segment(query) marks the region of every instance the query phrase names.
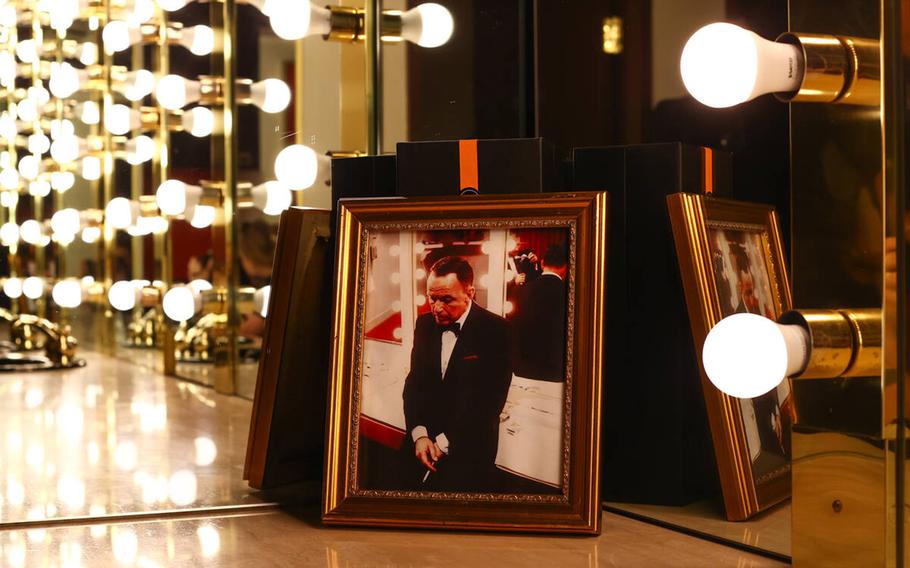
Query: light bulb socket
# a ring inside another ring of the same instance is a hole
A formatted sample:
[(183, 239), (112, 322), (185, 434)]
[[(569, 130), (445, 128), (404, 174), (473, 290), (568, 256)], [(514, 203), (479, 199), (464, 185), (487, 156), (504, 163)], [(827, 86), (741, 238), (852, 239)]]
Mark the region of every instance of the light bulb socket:
[(868, 106), (878, 106), (880, 99), (880, 44), (876, 40), (824, 34), (813, 34), (790, 32), (778, 37), (776, 41), (797, 46), (802, 52), (802, 82), (798, 91), (789, 93), (776, 93), (775, 97), (784, 102), (804, 102), (850, 104)]
[(808, 361), (804, 370), (791, 378), (798, 379), (826, 379), (842, 377), (863, 377), (880, 375), (882, 362), (881, 356), (882, 336), (881, 327), (882, 321), (881, 310), (873, 309), (844, 309), (810, 310), (801, 309), (788, 312), (781, 316), (777, 322), (786, 325), (799, 325), (808, 331), (810, 345)]

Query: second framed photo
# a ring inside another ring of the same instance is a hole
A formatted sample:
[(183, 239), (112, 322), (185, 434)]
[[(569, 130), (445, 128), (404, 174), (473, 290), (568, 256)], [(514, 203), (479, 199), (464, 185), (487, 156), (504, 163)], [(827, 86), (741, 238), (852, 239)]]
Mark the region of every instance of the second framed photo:
[[(737, 313), (752, 313), (775, 320), (791, 308), (791, 298), (776, 212), (769, 206), (680, 193), (667, 196), (668, 205), (696, 350), (700, 360), (703, 343), (710, 329), (725, 317)], [(728, 520), (743, 520), (783, 500), (790, 496), (790, 429), (794, 412), (788, 380), (767, 394), (751, 399), (739, 399), (721, 393), (702, 372), (702, 382), (726, 513)]]
[(606, 253), (607, 194), (594, 193), (342, 201), (339, 214), (338, 253), (323, 522), (341, 524), (597, 533), (600, 529), (599, 462)]

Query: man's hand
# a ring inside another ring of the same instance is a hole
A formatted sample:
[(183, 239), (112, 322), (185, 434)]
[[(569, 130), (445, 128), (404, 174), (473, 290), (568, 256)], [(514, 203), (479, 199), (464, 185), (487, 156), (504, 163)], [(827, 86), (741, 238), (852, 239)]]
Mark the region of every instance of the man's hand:
[(419, 438), (415, 443), (415, 455), (420, 462), (431, 471), (436, 472), (435, 463), (442, 457), (443, 453), (435, 442), (428, 437), (424, 436)]

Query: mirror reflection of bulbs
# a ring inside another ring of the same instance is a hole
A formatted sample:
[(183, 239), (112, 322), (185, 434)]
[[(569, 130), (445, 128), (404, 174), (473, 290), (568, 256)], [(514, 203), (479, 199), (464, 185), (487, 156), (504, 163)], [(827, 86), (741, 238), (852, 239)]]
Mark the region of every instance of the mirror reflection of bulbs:
[(44, 281), (41, 277), (32, 276), (25, 279), (22, 284), (22, 289), (23, 293), (27, 298), (35, 300), (41, 297), (44, 292)]
[(49, 87), (52, 94), (59, 98), (68, 98), (78, 91), (87, 78), (87, 71), (78, 69), (65, 62), (55, 62), (51, 64), (51, 74), (49, 82)]
[(683, 81), (690, 94), (701, 103), (714, 108), (730, 107), (750, 100), (766, 93), (798, 91), (802, 82), (803, 66), (802, 52), (797, 46), (765, 40), (753, 32), (729, 23), (713, 23), (701, 28), (691, 36), (683, 50), (680, 62), (680, 69)]
[(454, 22), (451, 14), (448, 9), (437, 3), (425, 3), (414, 7), (401, 15), (402, 24), (401, 37), (424, 48), (432, 48), (440, 46), (449, 41), (454, 29)]
[(128, 311), (133, 309), (140, 301), (142, 286), (138, 286), (131, 281), (122, 280), (113, 283), (108, 291), (108, 299), (111, 306), (118, 311)]
[(11, 299), (16, 299), (21, 297), (23, 291), (22, 288), (23, 286), (22, 279), (15, 277), (11, 277), (4, 280), (2, 289), (4, 294)]
[(327, 9), (313, 4), (307, 0), (292, 1), (285, 0), (264, 0), (260, 8), (263, 13), (269, 16), (272, 29), (281, 38), (287, 40), (294, 40), (313, 35), (328, 35), (331, 30), (331, 12)]
[(215, 34), (211, 27), (204, 25), (198, 25), (182, 29), (178, 43), (186, 48), (195, 55), (202, 56), (210, 54), (214, 51), (215, 45)]
[(59, 307), (72, 309), (79, 306), (82, 301), (82, 288), (79, 280), (72, 278), (68, 278), (57, 282), (53, 287), (51, 292), (51, 296), (53, 300)]
[(155, 87), (155, 96), (160, 105), (169, 110), (178, 110), (189, 104), (196, 102), (201, 98), (201, 84), (199, 81), (187, 79), (178, 75), (172, 74), (164, 76), (160, 79)]
[(125, 79), (114, 84), (114, 88), (119, 91), (129, 100), (134, 102), (138, 101), (151, 94), (155, 89), (156, 83), (156, 79), (153, 73), (145, 69), (141, 69), (136, 71), (127, 72)]
[(85, 156), (81, 161), (81, 165), (80, 174), (83, 179), (90, 181), (94, 181), (100, 179), (102, 175), (102, 161), (100, 157), (96, 156)]
[(100, 239), (102, 235), (102, 231), (100, 227), (94, 226), (89, 226), (82, 229), (80, 237), (83, 242), (87, 244), (92, 244), (96, 242)]
[(28, 151), (32, 154), (40, 155), (49, 151), (51, 142), (49, 138), (40, 131), (35, 133), (34, 133), (28, 137)]
[(35, 39), (26, 39), (18, 42), (15, 47), (16, 56), (24, 63), (31, 64), (37, 62), (39, 58), (38, 48)]
[(104, 27), (102, 31), (102, 38), (105, 51), (109, 54), (114, 54), (128, 49), (129, 47), (142, 41), (142, 33), (139, 25), (131, 25), (125, 21), (119, 20), (110, 20)]
[(98, 63), (98, 45), (93, 42), (85, 42), (78, 47), (76, 56), (83, 65), (88, 66)]
[(290, 190), (283, 183), (276, 181), (269, 181), (252, 188), (251, 192), (254, 206), (267, 215), (277, 215), (289, 208), (291, 204), (292, 198)]
[(211, 135), (214, 130), (215, 124), (214, 113), (209, 108), (202, 106), (197, 106), (185, 111), (181, 117), (181, 121), (183, 129), (195, 137), (203, 137)]
[(123, 135), (132, 130), (138, 130), (141, 126), (141, 115), (138, 111), (128, 106), (121, 104), (115, 104), (107, 107), (104, 118), (104, 125), (106, 130), (115, 135)]
[(70, 208), (66, 208), (57, 211), (52, 215), (50, 223), (53, 233), (64, 235), (74, 235), (79, 231), (81, 223), (80, 213), (76, 209)]
[(202, 229), (211, 226), (214, 222), (216, 213), (215, 206), (197, 205), (187, 208), (185, 215), (189, 220), (191, 227)]
[(0, 244), (9, 247), (15, 245), (19, 242), (20, 234), (19, 226), (13, 222), (6, 222), (0, 226)]
[(57, 140), (57, 139), (75, 135), (75, 126), (73, 122), (68, 119), (53, 119), (51, 122), (51, 127), (50, 131), (52, 140)]
[(31, 154), (26, 154), (20, 158), (17, 166), (20, 176), (28, 180), (33, 180), (37, 178), (40, 173), (41, 165), (41, 161), (39, 157)]
[(331, 159), (327, 156), (318, 154), (311, 148), (304, 145), (294, 144), (281, 150), (275, 160), (275, 173), (277, 180), (292, 190), (301, 190), (311, 187), (316, 181), (321, 170), (329, 170)]
[(163, 10), (167, 12), (171, 12), (179, 10), (188, 4), (190, 0), (157, 0), (158, 6)]
[(149, 137), (144, 135), (140, 135), (128, 140), (125, 144), (125, 149), (127, 153), (127, 162), (132, 165), (138, 165), (149, 161), (153, 158), (156, 148), (155, 142)]
[(178, 285), (167, 291), (163, 296), (162, 305), (164, 313), (172, 320), (180, 322), (186, 321), (192, 318), (201, 308), (201, 299), (199, 295), (195, 294), (190, 286), (182, 285)]
[(41, 179), (30, 181), (28, 185), (28, 194), (34, 197), (45, 197), (49, 195), (51, 191), (51, 184), (45, 180)]
[(799, 373), (805, 366), (808, 359), (809, 332), (797, 325), (782, 325), (764, 317), (753, 314), (735, 314), (722, 320), (712, 328), (705, 340), (702, 352), (702, 362), (709, 380), (722, 392), (737, 398), (752, 398), (763, 395), (776, 387), (789, 376)]
[(80, 155), (88, 151), (88, 147), (85, 141), (74, 135), (66, 135), (55, 138), (50, 147), (50, 153), (52, 158), (58, 163), (65, 164), (74, 162), (78, 159)]
[(23, 222), (19, 229), (19, 233), (22, 240), (28, 244), (35, 245), (43, 242), (45, 237), (43, 227), (41, 223), (34, 219), (30, 219)]
[(0, 171), (0, 187), (7, 190), (17, 190), (19, 186), (20, 176), (17, 170), (13, 168), (5, 168)]
[(279, 79), (270, 78), (252, 84), (251, 89), (251, 102), (266, 113), (277, 113), (286, 109), (290, 102), (291, 94), (289, 87), (285, 82)]
[(75, 175), (71, 172), (53, 172), (51, 175), (51, 179), (50, 183), (52, 188), (59, 193), (63, 193), (72, 188), (75, 183)]
[(159, 186), (156, 192), (156, 201), (159, 208), (163, 214), (173, 216), (182, 215), (190, 207), (194, 206), (198, 203), (202, 193), (202, 189), (200, 186), (190, 185), (178, 180), (171, 179), (164, 182)]
[(105, 219), (114, 229), (125, 229), (137, 221), (139, 215), (140, 207), (138, 202), (122, 197), (115, 197), (107, 205), (105, 209)]

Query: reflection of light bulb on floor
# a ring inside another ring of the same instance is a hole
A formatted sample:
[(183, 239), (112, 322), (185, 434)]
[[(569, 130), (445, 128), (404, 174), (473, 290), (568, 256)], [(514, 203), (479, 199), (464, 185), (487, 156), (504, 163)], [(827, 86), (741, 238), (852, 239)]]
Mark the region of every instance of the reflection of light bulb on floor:
[(680, 67), (683, 82), (691, 95), (705, 105), (717, 108), (733, 106), (767, 93), (797, 91), (801, 85), (803, 63), (801, 51), (797, 46), (765, 40), (753, 32), (728, 23), (713, 23), (701, 28), (690, 37), (682, 53)]
[(193, 292), (189, 286), (184, 285), (180, 285), (172, 288), (165, 293), (162, 302), (162, 306), (165, 313), (170, 319), (180, 322), (190, 320), (201, 307), (201, 298)]
[(702, 362), (708, 379), (722, 392), (738, 398), (753, 398), (769, 392), (789, 376), (800, 372), (806, 363), (809, 343), (807, 330), (795, 325), (781, 325), (769, 319), (753, 314), (735, 314), (722, 320), (712, 328), (705, 340), (702, 352)]
[(126, 158), (128, 163), (132, 165), (138, 165), (150, 161), (154, 156), (156, 148), (155, 142), (149, 137), (144, 135), (140, 135), (128, 140), (125, 144), (125, 149), (127, 154)]
[(170, 215), (174, 216), (183, 214), (189, 206), (195, 206), (199, 201), (202, 191), (202, 187), (187, 184), (179, 180), (170, 179), (164, 182), (159, 186), (156, 192), (156, 201), (162, 213), (166, 215)]

